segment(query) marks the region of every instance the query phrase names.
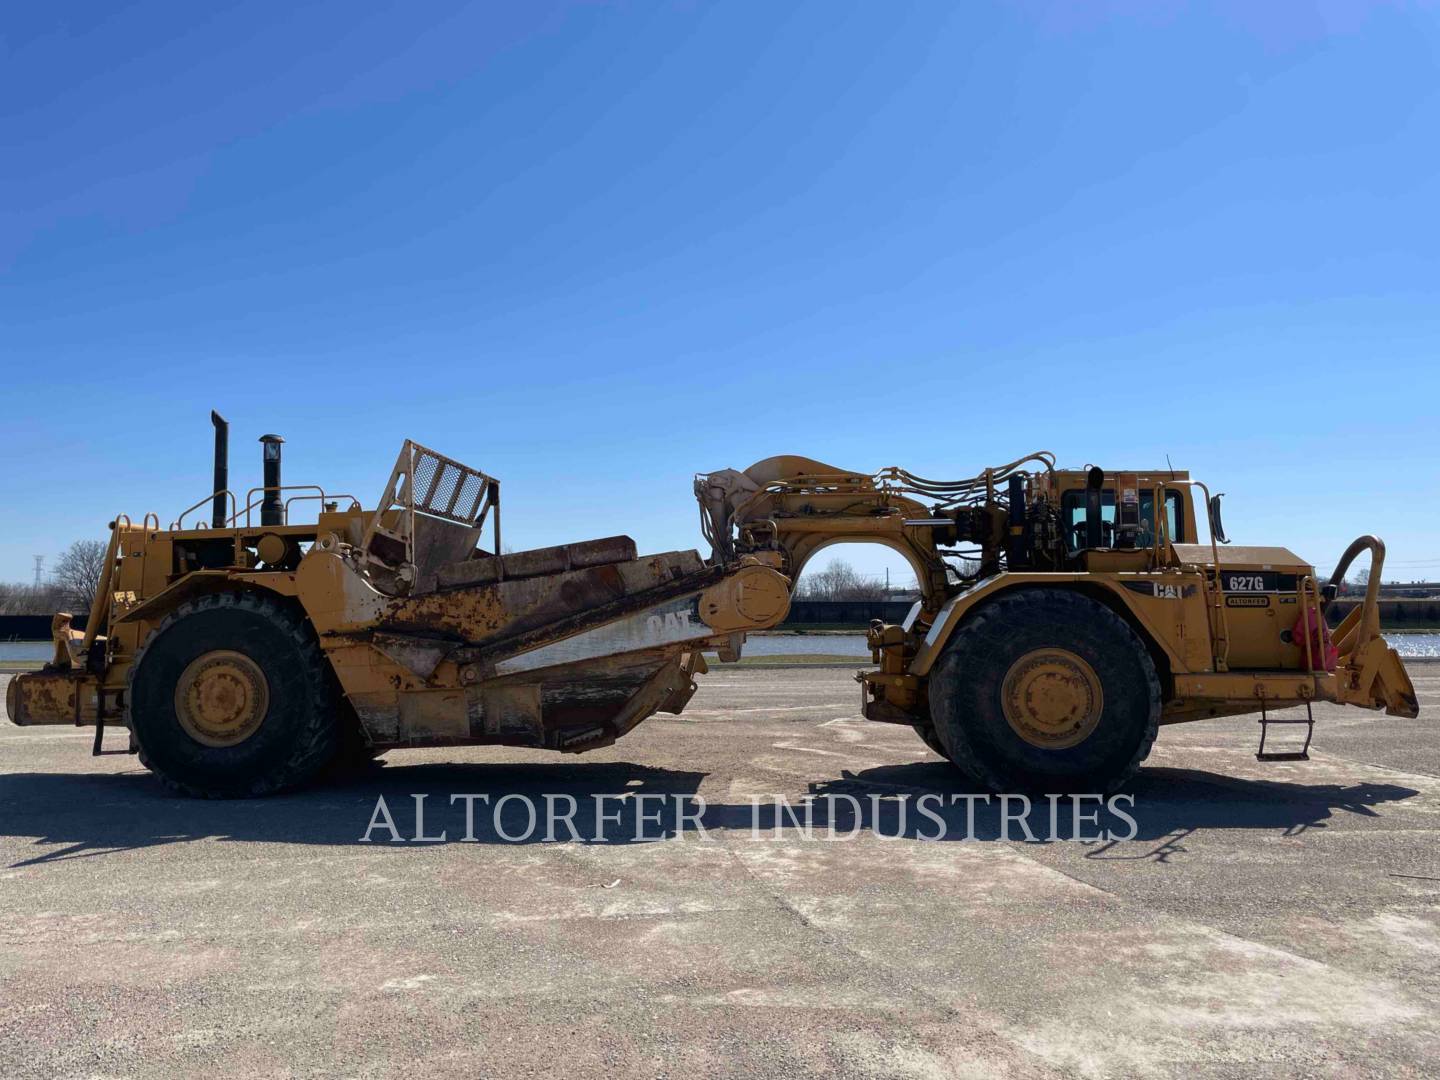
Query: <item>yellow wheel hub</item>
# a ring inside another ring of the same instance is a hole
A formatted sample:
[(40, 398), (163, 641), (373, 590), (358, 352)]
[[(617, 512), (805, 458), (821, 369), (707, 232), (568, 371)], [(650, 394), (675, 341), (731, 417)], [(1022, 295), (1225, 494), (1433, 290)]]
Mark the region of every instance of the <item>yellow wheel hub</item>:
[(1043, 648), (1025, 654), (1010, 667), (1002, 686), (1002, 705), (1005, 718), (1013, 730), (1030, 745), (1043, 749), (1060, 750), (1079, 745), (1095, 731), (1103, 710), (1103, 694), (1100, 682), (1092, 667), (1078, 655), (1060, 648)]
[(210, 747), (230, 747), (245, 741), (258, 730), (268, 711), (269, 697), (268, 683), (261, 668), (245, 654), (227, 650), (216, 650), (202, 655), (191, 662), (180, 676), (175, 689), (175, 710), (180, 726), (197, 742)]

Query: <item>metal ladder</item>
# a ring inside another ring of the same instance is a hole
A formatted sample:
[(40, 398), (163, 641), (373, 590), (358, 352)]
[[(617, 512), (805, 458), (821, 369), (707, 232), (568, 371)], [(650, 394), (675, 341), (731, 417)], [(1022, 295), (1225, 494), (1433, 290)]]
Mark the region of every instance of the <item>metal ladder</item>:
[[(1255, 760), (1265, 762), (1302, 761), (1310, 760), (1308, 752), (1313, 736), (1314, 722), (1311, 704), (1307, 699), (1306, 704), (1306, 718), (1269, 718), (1265, 708), (1265, 699), (1261, 697), (1262, 715), (1259, 721), (1261, 728), (1260, 745)], [(1265, 744), (1268, 727), (1273, 724), (1284, 725), (1307, 724), (1307, 731), (1304, 745), (1300, 751), (1266, 752)]]

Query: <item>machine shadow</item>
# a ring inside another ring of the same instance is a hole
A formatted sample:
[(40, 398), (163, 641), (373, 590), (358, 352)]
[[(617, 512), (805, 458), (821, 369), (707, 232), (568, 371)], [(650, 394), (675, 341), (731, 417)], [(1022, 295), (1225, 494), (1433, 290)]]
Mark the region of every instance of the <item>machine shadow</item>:
[[(301, 791), (258, 799), (220, 800), (192, 799), (170, 793), (145, 771), (84, 775), (45, 773), (11, 774), (0, 780), (0, 836), (31, 837), (42, 852), (11, 864), (16, 867), (198, 840), (329, 845), (363, 844), (374, 848), (417, 849), (432, 845), (415, 837), (446, 834), (447, 843), (466, 839), (466, 804), (451, 797), (473, 795), (474, 841), (481, 843), (542, 842), (547, 795), (564, 810), (567, 797), (575, 802), (574, 828), (584, 840), (597, 835), (594, 796), (603, 795), (616, 806), (642, 796), (661, 796), (668, 802), (694, 796), (705, 774), (622, 762), (554, 764), (456, 762), (378, 767), (326, 781)], [(539, 807), (541, 834), (524, 840), (514, 839), (526, 828), (527, 806)], [(627, 842), (623, 830), (612, 824), (597, 831), (605, 843)], [(370, 828), (383, 801), (384, 809), (374, 830)], [(393, 832), (382, 824), (387, 815), (397, 828)], [(504, 799), (497, 815), (490, 809)]]
[[(1268, 830), (1291, 836), (1322, 827), (1340, 814), (1380, 817), (1379, 807), (1419, 795), (1416, 789), (1388, 783), (1304, 784), (1241, 778), (1201, 770), (1145, 767), (1121, 791), (1116, 814), (1095, 797), (1049, 799), (1032, 795), (1027, 812), (1015, 796), (989, 796), (961, 776), (945, 761), (924, 761), (843, 772), (836, 780), (811, 787), (814, 794), (864, 794), (880, 814), (870, 813), (864, 825), (888, 835), (933, 839), (938, 826), (930, 819), (901, 823), (898, 806), (906, 795), (913, 808), (924, 796), (957, 803), (937, 812), (946, 824), (942, 839), (1068, 841), (1090, 842), (1089, 858), (1168, 861), (1185, 836), (1205, 830)], [(1120, 854), (1119, 840), (1159, 846), (1145, 853)], [(883, 793), (896, 808), (886, 815), (886, 799), (874, 800)]]
[[(987, 796), (940, 761), (877, 767), (810, 784), (807, 792), (778, 805), (773, 799), (719, 803), (697, 798), (705, 772), (658, 768), (629, 763), (462, 763), (395, 765), (335, 780), (305, 791), (257, 800), (207, 801), (174, 796), (143, 772), (83, 775), (44, 773), (10, 774), (0, 788), (0, 835), (32, 840), (36, 853), (11, 863), (10, 869), (199, 840), (310, 845), (357, 845), (400, 852), (429, 848), (442, 833), (446, 842), (515, 845), (553, 842), (610, 845), (643, 843), (722, 831), (762, 839), (803, 835), (826, 841), (871, 833), (886, 838), (955, 841), (1089, 841), (1087, 857), (1164, 862), (1182, 850), (1178, 841), (1200, 830), (1261, 829), (1292, 835), (1325, 825), (1339, 814), (1379, 816), (1376, 808), (1414, 796), (1417, 790), (1393, 784), (1309, 785), (1239, 779), (1196, 770), (1154, 768), (1141, 770), (1115, 814), (1093, 800), (1033, 799), (1028, 808), (1015, 797)], [(1155, 849), (1132, 854), (1109, 837), (1149, 844)], [(474, 796), (468, 822), (464, 797)]]

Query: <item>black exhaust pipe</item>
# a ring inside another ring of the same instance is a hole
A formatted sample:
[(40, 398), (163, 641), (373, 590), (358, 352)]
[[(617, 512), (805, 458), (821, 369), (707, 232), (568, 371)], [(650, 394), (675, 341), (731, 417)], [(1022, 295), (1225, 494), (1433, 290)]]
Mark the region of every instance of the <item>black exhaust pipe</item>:
[(1102, 494), (1105, 481), (1105, 473), (1100, 467), (1091, 467), (1088, 472), (1085, 497), (1086, 513), (1086, 548), (1097, 549), (1102, 546)]
[(1026, 494), (1024, 477), (1017, 474), (1008, 478), (1008, 528), (1005, 542), (1007, 563), (1007, 568), (1011, 570), (1019, 569), (1029, 562), (1029, 546), (1026, 533), (1027, 517)]
[(214, 455), (212, 528), (219, 529), (226, 527), (228, 518), (225, 492), (228, 488), (228, 440), (229, 424), (217, 411), (212, 410), (211, 419), (214, 426)]
[(262, 526), (277, 526), (284, 525), (285, 512), (281, 497), (281, 447), (284, 440), (279, 435), (268, 434), (260, 437), (260, 441), (263, 445), (263, 485), (264, 491), (260, 511), (260, 522)]

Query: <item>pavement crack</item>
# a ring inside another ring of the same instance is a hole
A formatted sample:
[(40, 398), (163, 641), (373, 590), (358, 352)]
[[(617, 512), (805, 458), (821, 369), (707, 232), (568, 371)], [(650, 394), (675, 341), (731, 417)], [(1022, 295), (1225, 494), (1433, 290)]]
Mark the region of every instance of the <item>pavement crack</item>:
[(756, 875), (738, 850), (727, 844), (726, 852), (749, 881), (779, 910), (808, 932), (813, 934), (828, 946), (859, 961), (885, 976), (887, 980), (903, 988), (948, 1019), (959, 1019), (966, 1014), (938, 997), (904, 971), (854, 947), (808, 916), (786, 897), (783, 892)]

